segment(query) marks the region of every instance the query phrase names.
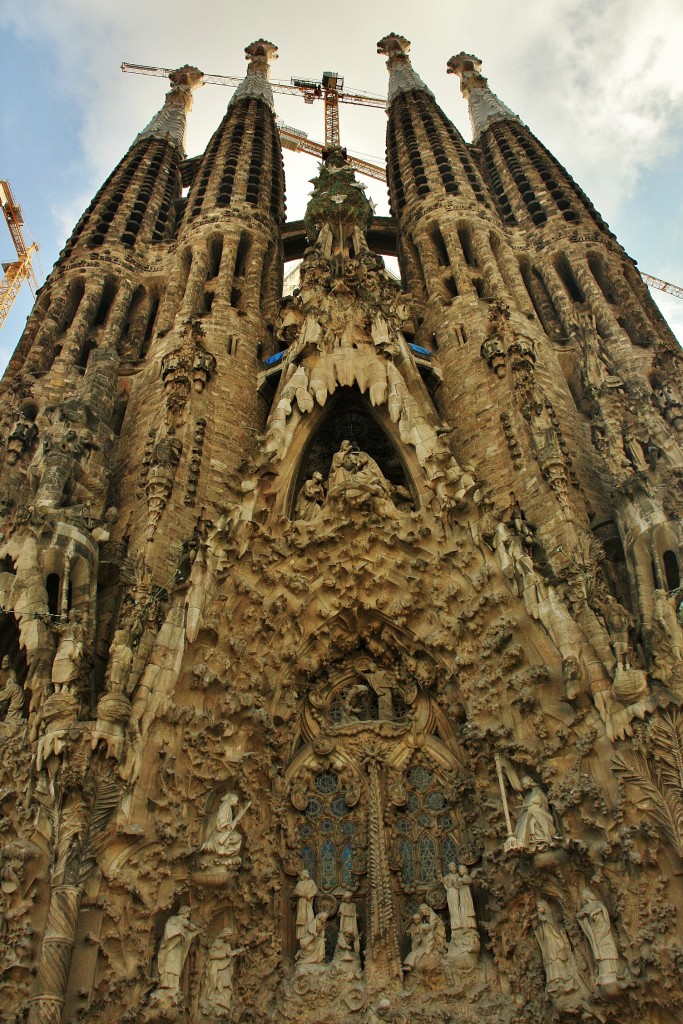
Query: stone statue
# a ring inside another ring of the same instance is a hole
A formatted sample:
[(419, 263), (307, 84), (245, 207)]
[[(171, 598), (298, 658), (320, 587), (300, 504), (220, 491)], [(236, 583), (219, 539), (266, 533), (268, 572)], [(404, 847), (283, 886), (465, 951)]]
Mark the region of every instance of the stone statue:
[(546, 795), (530, 776), (524, 776), (521, 781), (522, 788), (525, 792), (522, 806), (515, 830), (514, 835), (520, 847), (533, 852), (541, 852), (553, 845), (555, 826)]
[(339, 928), (334, 958), (344, 960), (355, 961), (360, 953), (360, 939), (357, 920), (357, 910), (350, 891), (344, 891), (338, 912), (339, 918)]
[(16, 672), (11, 668), (9, 656), (4, 654), (0, 663), (0, 705), (7, 702), (7, 706), (4, 719), (6, 723), (21, 723), (25, 697), (23, 689), (18, 682)]
[(310, 521), (316, 518), (320, 512), (325, 496), (322, 474), (316, 471), (303, 485), (298, 495), (295, 510), (294, 519), (300, 521)]
[(581, 997), (580, 982), (572, 950), (565, 930), (555, 919), (548, 903), (544, 900), (538, 900), (534, 931), (542, 956), (546, 977), (546, 990), (551, 997), (564, 1006), (568, 1007), (579, 1002)]
[(301, 873), (293, 894), (298, 898), (296, 920), (296, 936), (301, 944), (308, 932), (308, 928), (315, 916), (314, 909), (314, 900), (318, 892), (317, 884), (311, 879), (308, 871), (304, 869)]
[(462, 929), (476, 929), (477, 925), (471, 890), (472, 879), (464, 865), (457, 866), (453, 861), (448, 866), (448, 871), (441, 880), (446, 890), (451, 929), (452, 933)]
[(71, 687), (78, 679), (86, 653), (86, 631), (82, 621), (82, 613), (77, 609), (72, 609), (69, 613), (67, 624), (59, 628), (61, 632), (61, 637), (52, 666), (52, 682), (57, 692)]
[(589, 941), (598, 970), (597, 984), (604, 988), (610, 988), (616, 985), (619, 962), (619, 956), (608, 912), (593, 890), (585, 887), (582, 893), (583, 904), (577, 914), (578, 922)]
[(408, 930), (411, 942), (411, 949), (404, 961), (404, 967), (409, 970), (436, 966), (445, 951), (446, 941), (445, 926), (436, 913), (426, 904), (421, 904), (418, 912), (413, 915), (412, 923)]
[(233, 994), (233, 981), (237, 957), (244, 951), (244, 947), (232, 948), (230, 940), (232, 933), (231, 927), (226, 927), (215, 939), (210, 949), (204, 975), (204, 987), (201, 1008), (203, 1013), (209, 1016), (227, 1017), (231, 1009)]
[(617, 665), (625, 669), (630, 669), (630, 654), (629, 629), (633, 621), (633, 617), (611, 594), (607, 594), (602, 610), (610, 638)]
[(325, 960), (325, 928), (329, 916), (327, 911), (321, 911), (310, 920), (303, 935), (300, 939), (300, 947), (295, 956), (298, 965), (303, 966), (322, 964)]
[(369, 508), (377, 514), (396, 518), (398, 514), (391, 497), (392, 489), (375, 460), (348, 440), (343, 440), (339, 450), (333, 457), (328, 482), (327, 501), (343, 501), (353, 509), (365, 509)]
[(185, 905), (180, 908), (177, 915), (170, 917), (166, 923), (158, 954), (158, 966), (159, 980), (158, 989), (167, 990), (173, 993), (179, 993), (183, 969), (192, 941), (200, 929), (190, 921), (190, 907)]
[(211, 822), (208, 833), (201, 847), (202, 852), (214, 853), (222, 857), (233, 859), (238, 859), (243, 840), (242, 834), (237, 831), (236, 826), (251, 805), (249, 801), (237, 814), (233, 813), (239, 802), (237, 795), (233, 793), (226, 793), (223, 798), (216, 814), (215, 820)]

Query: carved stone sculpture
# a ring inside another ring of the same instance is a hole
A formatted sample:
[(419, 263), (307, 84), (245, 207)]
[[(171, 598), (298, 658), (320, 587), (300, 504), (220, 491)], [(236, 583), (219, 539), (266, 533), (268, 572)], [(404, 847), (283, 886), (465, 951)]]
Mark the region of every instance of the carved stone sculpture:
[(17, 681), (17, 674), (11, 667), (9, 656), (4, 655), (0, 664), (0, 705), (6, 705), (4, 719), (6, 724), (18, 724), (22, 721), (25, 696), (23, 689)]
[(231, 945), (232, 929), (227, 926), (214, 940), (210, 948), (205, 968), (201, 1007), (204, 1015), (222, 1018), (230, 1016), (233, 999), (233, 983), (237, 957), (244, 952), (244, 947), (235, 948)]
[(77, 609), (72, 609), (69, 614), (67, 623), (60, 628), (61, 636), (52, 667), (52, 682), (57, 692), (61, 690), (69, 689), (79, 678), (86, 655), (86, 630), (82, 620), (82, 613)]
[(301, 944), (308, 933), (308, 929), (315, 917), (314, 902), (318, 892), (317, 884), (311, 879), (308, 871), (304, 869), (301, 873), (293, 894), (297, 899), (296, 924), (296, 936)]
[(297, 498), (294, 519), (308, 522), (314, 520), (320, 513), (325, 496), (322, 474), (316, 471), (303, 485)]
[(565, 929), (557, 922), (549, 905), (544, 899), (537, 902), (534, 932), (541, 951), (546, 977), (546, 988), (548, 995), (564, 1009), (572, 1008), (580, 1002), (582, 997), (582, 988), (573, 953)]
[(175, 995), (180, 993), (180, 984), (184, 966), (192, 941), (200, 929), (190, 921), (190, 906), (182, 906), (179, 910), (177, 915), (171, 916), (166, 923), (158, 954), (158, 969), (159, 979), (158, 990), (166, 991)]
[(239, 811), (235, 813), (240, 799), (233, 793), (226, 793), (222, 799), (214, 820), (211, 824), (210, 830), (201, 847), (202, 853), (212, 853), (232, 863), (239, 863), (239, 856), (244, 837), (237, 829), (237, 825), (250, 806), (249, 802)]
[(361, 451), (348, 440), (343, 440), (339, 450), (333, 457), (329, 476), (326, 502), (345, 504), (352, 509), (370, 509), (379, 515), (396, 518), (398, 514), (392, 500), (392, 489), (376, 462), (366, 453)]
[(325, 928), (329, 916), (327, 911), (321, 911), (313, 916), (307, 925), (306, 930), (300, 939), (300, 947), (296, 954), (297, 967), (307, 967), (325, 963)]
[(608, 912), (605, 906), (592, 889), (585, 887), (582, 893), (583, 903), (577, 914), (577, 919), (590, 944), (598, 970), (597, 985), (606, 990), (617, 988), (617, 976), (619, 965), (619, 956)]
[(353, 901), (351, 892), (345, 891), (342, 897), (338, 912), (339, 922), (339, 927), (334, 957), (335, 961), (356, 962), (360, 951), (360, 937), (358, 927), (356, 906)]
[(472, 879), (465, 865), (448, 864), (448, 871), (441, 880), (446, 890), (448, 908), (450, 917), (451, 937), (448, 949), (449, 954), (465, 953), (469, 954), (478, 952), (480, 944), (477, 929), (477, 922), (471, 890)]
[(410, 970), (425, 970), (432, 969), (438, 965), (445, 951), (446, 945), (446, 936), (444, 924), (435, 912), (426, 904), (421, 904), (418, 912), (413, 915), (412, 923), (409, 929), (411, 944), (411, 949), (403, 962), (404, 968)]
[(522, 786), (525, 791), (522, 807), (515, 829), (514, 835), (519, 847), (534, 852), (541, 852), (546, 850), (553, 844), (555, 829), (554, 822), (546, 795), (530, 776), (524, 776), (521, 781)]

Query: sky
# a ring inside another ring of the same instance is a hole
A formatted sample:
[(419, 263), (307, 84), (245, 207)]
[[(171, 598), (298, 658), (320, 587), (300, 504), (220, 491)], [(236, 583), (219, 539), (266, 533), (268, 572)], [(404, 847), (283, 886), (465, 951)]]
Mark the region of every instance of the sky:
[[(410, 38), (412, 64), (468, 141), (471, 137), (467, 108), (455, 76), (446, 74), (447, 58), (463, 49), (480, 57), (490, 85), (567, 168), (595, 204), (642, 271), (683, 286), (683, 59), (683, 0), (421, 0), (392, 0), (391, 6), (365, 0), (320, 5), (280, 0), (240, 4), (227, 0), (93, 0), (0, 0), (0, 52), (5, 89), (0, 111), (0, 178), (8, 178), (24, 213), (28, 239), (39, 242), (43, 281), (78, 217), (137, 134), (163, 102), (167, 84), (163, 79), (121, 73), (121, 61), (172, 68), (189, 62), (209, 74), (243, 75), (245, 67), (244, 46), (263, 36), (280, 47), (272, 79), (319, 78), (326, 69), (344, 75), (346, 88), (386, 95), (387, 75), (384, 59), (376, 54), (376, 41), (392, 30)], [(386, 115), (382, 109), (340, 106), (342, 142), (352, 152), (383, 162)], [(203, 151), (232, 94), (225, 87), (207, 86), (197, 91), (188, 129), (188, 156)], [(301, 218), (316, 168), (314, 157), (285, 153), (288, 219)], [(277, 114), (318, 141), (324, 134), (322, 104), (306, 105), (301, 98), (276, 95)], [(26, 285), (0, 333), (0, 370), (16, 345), (33, 301)], [(652, 292), (679, 339), (683, 341), (683, 299)], [(365, 178), (380, 215), (389, 213), (384, 185)], [(15, 258), (9, 234), (0, 223), (0, 260)]]

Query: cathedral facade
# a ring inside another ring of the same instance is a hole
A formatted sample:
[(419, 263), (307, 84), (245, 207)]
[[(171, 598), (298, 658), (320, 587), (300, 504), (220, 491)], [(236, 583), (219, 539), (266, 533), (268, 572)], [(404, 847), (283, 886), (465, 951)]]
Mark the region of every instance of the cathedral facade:
[[(247, 47), (248, 71), (202, 156), (185, 158), (184, 125), (201, 72), (186, 66), (173, 73), (164, 106), (137, 138), (83, 214), (40, 294), (2, 383), (0, 583), (0, 1016), (14, 1024), (214, 1024), (414, 1024), (683, 1021), (683, 714), (682, 546), (683, 404), (680, 349), (629, 258), (576, 182), (489, 87), (478, 58), (461, 52), (447, 63), (470, 107), (474, 141), (466, 143), (409, 62), (409, 41), (392, 33), (377, 44), (389, 68), (387, 171), (392, 217), (378, 219), (342, 148), (325, 153), (303, 222), (285, 222), (283, 163), (268, 72), (276, 47), (262, 39)], [(299, 286), (282, 298), (283, 262), (301, 257)], [(398, 254), (402, 281), (387, 272), (381, 254)]]

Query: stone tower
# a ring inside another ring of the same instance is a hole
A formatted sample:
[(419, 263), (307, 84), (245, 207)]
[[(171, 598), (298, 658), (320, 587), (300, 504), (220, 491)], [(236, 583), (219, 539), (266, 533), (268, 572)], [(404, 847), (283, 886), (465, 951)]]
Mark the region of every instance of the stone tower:
[[(37, 1024), (144, 1022), (334, 1024), (597, 1021), (681, 1022), (683, 802), (683, 654), (680, 521), (683, 456), (680, 351), (630, 260), (571, 176), (488, 86), (477, 57), (461, 53), (448, 62), (469, 104), (474, 141), (465, 142), (410, 64), (408, 41), (392, 33), (377, 44), (389, 69), (387, 168), (392, 216), (376, 228), (371, 204), (341, 148), (326, 153), (303, 221), (285, 224), (282, 158), (268, 77), (276, 47), (262, 39), (247, 47), (248, 71), (203, 155), (186, 159), (183, 127), (201, 72), (187, 66), (173, 73), (165, 105), (138, 137), (81, 218), (40, 295), (3, 381), (0, 565), (0, 989), (4, 1020)], [(300, 287), (281, 299), (283, 259), (301, 254)], [(403, 279), (388, 274), (381, 255), (396, 252)]]

